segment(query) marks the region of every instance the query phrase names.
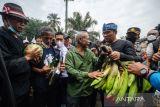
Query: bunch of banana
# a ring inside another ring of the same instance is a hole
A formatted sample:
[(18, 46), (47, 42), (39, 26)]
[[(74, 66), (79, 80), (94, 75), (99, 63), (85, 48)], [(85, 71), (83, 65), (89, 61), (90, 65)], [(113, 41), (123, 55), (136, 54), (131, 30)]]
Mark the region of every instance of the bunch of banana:
[[(95, 89), (102, 90), (107, 94), (107, 98), (114, 98), (115, 103), (119, 103), (121, 101), (120, 98), (122, 98), (126, 95), (128, 94), (128, 97), (132, 97), (132, 98), (136, 96), (138, 92), (137, 81), (136, 76), (134, 74), (128, 73), (128, 71), (126, 65), (130, 62), (123, 62), (125, 63), (120, 62), (122, 66), (121, 69), (118, 68), (120, 68), (115, 62), (111, 64), (105, 64), (105, 67), (102, 67), (105, 69), (100, 70), (103, 72), (103, 76), (96, 79), (92, 82), (91, 87), (92, 85)], [(143, 79), (143, 87), (142, 92), (148, 91), (151, 87), (150, 83), (145, 79)], [(128, 103), (132, 102), (134, 100), (131, 99)]]

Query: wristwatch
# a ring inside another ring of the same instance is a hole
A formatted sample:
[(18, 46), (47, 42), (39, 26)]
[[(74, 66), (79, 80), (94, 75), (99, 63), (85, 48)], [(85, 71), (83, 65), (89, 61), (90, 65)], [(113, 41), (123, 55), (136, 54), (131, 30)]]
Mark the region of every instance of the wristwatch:
[(148, 74), (149, 73), (149, 69), (144, 68), (143, 67), (140, 71), (141, 76), (144, 76)]

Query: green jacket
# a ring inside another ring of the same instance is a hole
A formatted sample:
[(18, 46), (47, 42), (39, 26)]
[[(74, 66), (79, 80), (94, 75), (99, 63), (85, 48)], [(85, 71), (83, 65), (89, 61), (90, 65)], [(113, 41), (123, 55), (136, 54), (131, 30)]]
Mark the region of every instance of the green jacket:
[(69, 79), (67, 87), (67, 94), (70, 96), (74, 97), (87, 96), (92, 94), (93, 90), (93, 89), (90, 85), (92, 81), (92, 79), (87, 76), (88, 72), (92, 72), (93, 70), (93, 65), (96, 63), (97, 59), (93, 52), (92, 53), (90, 49), (86, 49), (85, 52), (84, 57), (81, 56), (78, 52), (76, 48), (73, 48), (67, 53), (66, 58), (65, 65), (69, 74)]

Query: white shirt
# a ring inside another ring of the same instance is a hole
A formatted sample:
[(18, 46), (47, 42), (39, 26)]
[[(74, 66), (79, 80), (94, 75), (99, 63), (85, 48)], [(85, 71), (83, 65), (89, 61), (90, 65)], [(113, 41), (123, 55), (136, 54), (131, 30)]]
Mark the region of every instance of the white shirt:
[(152, 42), (151, 44), (150, 42), (147, 47), (146, 51), (148, 58), (151, 58), (154, 53), (153, 46)]
[[(66, 55), (68, 51), (68, 50), (63, 44), (63, 46), (59, 48), (57, 47), (60, 51), (60, 60), (63, 61), (64, 64), (66, 56)], [(62, 77), (68, 77), (67, 71), (66, 70), (62, 72)]]

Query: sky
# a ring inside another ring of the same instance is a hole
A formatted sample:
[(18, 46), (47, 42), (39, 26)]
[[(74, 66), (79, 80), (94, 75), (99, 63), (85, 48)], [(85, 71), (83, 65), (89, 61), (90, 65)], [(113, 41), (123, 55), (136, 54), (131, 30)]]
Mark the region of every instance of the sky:
[[(92, 18), (98, 21), (98, 25), (92, 27), (90, 30), (94, 30), (100, 32), (102, 35), (102, 26), (104, 23), (108, 23), (112, 22), (117, 24), (118, 26), (118, 35), (117, 33), (118, 38), (126, 35), (126, 32), (129, 27), (133, 27), (133, 26), (141, 28), (141, 37), (142, 37), (146, 36), (148, 31), (152, 29), (159, 24), (160, 24), (160, 12), (159, 14), (160, 6), (160, 0), (76, 0), (72, 1), (69, 1), (68, 12), (68, 16), (72, 18), (73, 12), (80, 12), (83, 16), (89, 11)], [(6, 2), (10, 2), (18, 4), (22, 7), (26, 16), (31, 17), (45, 21), (47, 21), (47, 15), (50, 13), (57, 13), (58, 15), (61, 19), (61, 24), (63, 28), (65, 23), (64, 21), (65, 19), (65, 4), (64, 0), (0, 0), (0, 7), (1, 11), (3, 6)], [(0, 17), (0, 26), (3, 25), (2, 20)], [(104, 37), (101, 35), (101, 41)]]

